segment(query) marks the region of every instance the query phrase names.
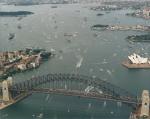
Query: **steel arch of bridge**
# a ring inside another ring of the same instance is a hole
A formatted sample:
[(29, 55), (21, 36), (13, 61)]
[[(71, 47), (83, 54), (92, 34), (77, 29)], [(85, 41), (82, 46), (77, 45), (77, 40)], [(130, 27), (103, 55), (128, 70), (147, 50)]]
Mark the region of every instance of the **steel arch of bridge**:
[[(35, 77), (25, 81), (13, 84), (9, 89), (12, 95), (12, 98), (14, 98), (20, 94), (24, 92), (29, 93), (39, 93), (37, 92), (44, 93), (51, 93), (67, 95), (84, 97), (101, 99), (108, 100), (117, 101), (122, 102), (128, 104), (135, 105), (138, 103), (137, 100), (136, 96), (125, 90), (106, 81), (104, 81), (99, 78), (95, 77), (95, 78), (88, 76), (81, 75), (75, 74), (47, 74), (49, 75), (38, 76), (40, 77)], [(38, 87), (40, 86), (47, 83), (48, 83), (52, 86), (50, 88), (44, 87)], [(88, 87), (92, 87), (92, 89), (87, 91), (84, 90), (86, 90), (85, 88)]]

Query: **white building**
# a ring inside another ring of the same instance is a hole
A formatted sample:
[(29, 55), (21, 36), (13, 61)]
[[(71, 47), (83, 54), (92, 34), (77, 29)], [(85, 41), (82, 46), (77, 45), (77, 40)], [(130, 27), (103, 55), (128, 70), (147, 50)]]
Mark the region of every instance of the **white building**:
[(149, 18), (150, 16), (150, 8), (145, 8), (144, 7), (143, 12), (144, 17)]
[(128, 56), (129, 60), (134, 64), (144, 64), (149, 62), (148, 59), (149, 58), (144, 58), (134, 53), (133, 55)]

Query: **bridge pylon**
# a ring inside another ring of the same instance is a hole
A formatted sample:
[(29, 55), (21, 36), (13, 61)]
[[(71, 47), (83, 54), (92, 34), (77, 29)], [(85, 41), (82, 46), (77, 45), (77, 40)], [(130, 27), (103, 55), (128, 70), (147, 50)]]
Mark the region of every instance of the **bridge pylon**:
[(2, 84), (2, 98), (4, 102), (6, 102), (10, 101), (10, 96), (8, 88), (8, 82), (7, 81), (3, 81)]
[(1, 92), (0, 98), (1, 96), (0, 103), (0, 110), (6, 107), (11, 104), (12, 104), (13, 100), (11, 96), (11, 91), (10, 93), (9, 87), (12, 86), (13, 82), (12, 78), (10, 77), (6, 80), (2, 81), (2, 83), (0, 83), (0, 87), (1, 89), (0, 94)]
[(2, 100), (5, 102), (9, 102), (11, 99), (11, 93), (9, 91), (9, 86), (13, 85), (12, 84), (12, 78), (8, 78), (8, 79), (3, 81), (2, 84)]
[(143, 90), (141, 99), (141, 103), (139, 103), (139, 106), (138, 104), (136, 110), (132, 113), (131, 114), (129, 119), (150, 119), (150, 98), (149, 91), (147, 90)]

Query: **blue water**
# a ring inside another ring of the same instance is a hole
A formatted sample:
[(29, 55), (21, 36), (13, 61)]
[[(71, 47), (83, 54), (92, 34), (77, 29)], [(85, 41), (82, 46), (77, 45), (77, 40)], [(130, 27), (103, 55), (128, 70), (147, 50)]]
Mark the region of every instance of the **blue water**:
[[(87, 5), (58, 5), (58, 8), (52, 9), (50, 5), (21, 6), (13, 6), (1, 5), (0, 10), (3, 11), (27, 10), (36, 13), (28, 16), (20, 20), (16, 17), (0, 17), (0, 50), (2, 51), (22, 49), (31, 46), (45, 48), (49, 50), (52, 48), (56, 50), (56, 56), (43, 64), (38, 69), (31, 71), (14, 75), (13, 77), (15, 82), (29, 79), (33, 76), (43, 75), (49, 73), (76, 73), (99, 77), (140, 96), (143, 89), (150, 89), (150, 70), (131, 70), (124, 68), (121, 64), (122, 61), (126, 59), (128, 55), (134, 52), (142, 54), (146, 56), (150, 56), (150, 43), (137, 43), (131, 44), (124, 39), (129, 35), (138, 34), (145, 34), (144, 32), (122, 31), (91, 31), (90, 27), (95, 24), (108, 24), (112, 25), (116, 24), (127, 25), (135, 25), (137, 24), (150, 25), (150, 21), (142, 19), (125, 16), (125, 13), (133, 11), (129, 10), (125, 10), (113, 11), (102, 16), (95, 16), (100, 11), (91, 11)], [(131, 109), (131, 108), (125, 105), (118, 107), (116, 103), (105, 102), (103, 101), (82, 98), (61, 96), (57, 95), (34, 94), (28, 98), (4, 110), (0, 111), (0, 119), (40, 119), (38, 118), (47, 119), (128, 119)], [(64, 33), (73, 33), (77, 32), (77, 36), (72, 38), (66, 37), (65, 38)], [(16, 38), (11, 41), (8, 40), (8, 34), (12, 32), (16, 34)], [(76, 65), (80, 57), (84, 58), (81, 67), (77, 69)], [(22, 30), (17, 28), (18, 24), (22, 26)], [(96, 38), (94, 35), (95, 33), (99, 35)], [(72, 41), (69, 44), (68, 40)], [(86, 17), (87, 21), (84, 21)]]

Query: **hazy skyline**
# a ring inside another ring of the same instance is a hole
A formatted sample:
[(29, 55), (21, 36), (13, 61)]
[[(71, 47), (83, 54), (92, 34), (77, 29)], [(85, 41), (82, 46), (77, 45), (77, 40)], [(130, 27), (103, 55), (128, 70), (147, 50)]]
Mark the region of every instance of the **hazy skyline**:
[[(34, 1), (34, 2), (47, 1), (55, 1), (53, 0), (0, 0), (0, 2), (30, 2)], [(95, 0), (98, 1), (107, 2), (107, 1), (111, 2), (112, 1), (141, 1), (139, 2), (146, 1), (150, 1), (150, 0)], [(58, 1), (87, 1), (85, 0), (55, 0)], [(90, 0), (86, 0), (88, 1)]]

